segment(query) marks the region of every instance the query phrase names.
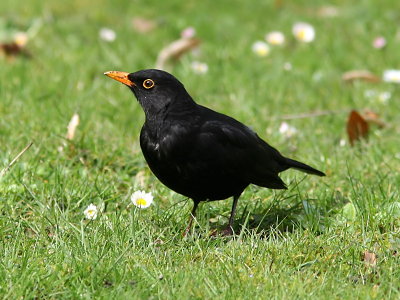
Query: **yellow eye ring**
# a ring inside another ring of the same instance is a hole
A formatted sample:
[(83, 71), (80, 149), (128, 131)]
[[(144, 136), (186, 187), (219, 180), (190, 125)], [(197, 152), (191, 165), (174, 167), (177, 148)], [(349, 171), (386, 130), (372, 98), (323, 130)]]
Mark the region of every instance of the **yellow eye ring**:
[(143, 81), (143, 87), (147, 89), (149, 89), (153, 87), (154, 87), (155, 84), (153, 80), (149, 79), (147, 79)]

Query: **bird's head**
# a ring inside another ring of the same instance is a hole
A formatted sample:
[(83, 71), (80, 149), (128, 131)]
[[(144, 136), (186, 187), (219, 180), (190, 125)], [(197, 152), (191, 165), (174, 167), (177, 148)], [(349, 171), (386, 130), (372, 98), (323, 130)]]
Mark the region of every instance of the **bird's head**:
[(146, 69), (131, 73), (116, 71), (104, 72), (105, 75), (122, 83), (129, 87), (136, 97), (145, 112), (147, 117), (155, 115), (166, 110), (172, 104), (176, 107), (187, 105), (193, 105), (194, 102), (186, 91), (182, 83), (172, 75), (165, 71), (154, 69)]

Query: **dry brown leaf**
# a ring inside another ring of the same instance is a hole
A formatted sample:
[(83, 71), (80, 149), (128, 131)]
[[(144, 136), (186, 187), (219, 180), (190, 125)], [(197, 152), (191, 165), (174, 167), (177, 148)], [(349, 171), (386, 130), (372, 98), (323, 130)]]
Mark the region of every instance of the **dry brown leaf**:
[(153, 243), (156, 245), (163, 245), (164, 243), (164, 241), (163, 240), (158, 238), (159, 239), (156, 239)]
[(71, 119), (67, 127), (67, 132), (66, 139), (71, 140), (73, 140), (75, 133), (80, 121), (79, 117), (80, 116), (76, 113), (75, 112)]
[(134, 19), (133, 17), (132, 23), (134, 30), (140, 33), (147, 33), (153, 30), (157, 27), (157, 23), (155, 21), (148, 19), (140, 17), (135, 17)]
[(378, 114), (370, 110), (364, 110), (363, 113), (363, 117), (368, 123), (372, 123), (377, 125), (377, 126), (381, 128), (385, 127), (386, 124), (380, 119)]
[(375, 253), (367, 251), (364, 251), (363, 256), (362, 254), (362, 259), (365, 263), (367, 265), (373, 267), (375, 267), (377, 263), (377, 257)]
[(22, 50), (22, 49), (17, 43), (13, 42), (8, 42), (10, 43), (2, 43), (0, 44), (0, 48), (6, 56), (11, 56), (19, 54)]
[(347, 82), (352, 82), (356, 80), (361, 80), (374, 83), (379, 82), (381, 81), (380, 77), (379, 77), (375, 75), (369, 71), (365, 70), (354, 70), (346, 72), (342, 75), (342, 79)]
[(367, 121), (356, 111), (352, 110), (349, 115), (347, 123), (347, 131), (349, 139), (350, 144), (353, 146), (355, 141), (359, 140), (362, 138), (366, 138), (368, 134), (369, 130), (369, 126)]
[(27, 33), (23, 32), (18, 32), (14, 37), (13, 41), (0, 43), (0, 53), (7, 57), (7, 58), (11, 58), (16, 56), (19, 55), (24, 55), (30, 57), (30, 54), (26, 47), (28, 41), (28, 37)]
[(156, 68), (159, 69), (165, 69), (166, 64), (169, 60), (174, 59), (178, 59), (185, 53), (195, 48), (200, 44), (200, 40), (196, 38), (181, 38), (173, 42), (161, 50), (158, 56), (156, 64)]
[(32, 56), (28, 53), (30, 52), (26, 50), (25, 47), (20, 44), (19, 44), (16, 42), (10, 42), (8, 43), (0, 43), (0, 53), (9, 58), (10, 58), (14, 57), (18, 55), (22, 55), (28, 57)]
[(135, 178), (135, 182), (138, 182), (141, 188), (144, 188), (146, 183), (146, 178), (145, 171), (141, 170), (143, 171), (140, 171), (136, 174)]

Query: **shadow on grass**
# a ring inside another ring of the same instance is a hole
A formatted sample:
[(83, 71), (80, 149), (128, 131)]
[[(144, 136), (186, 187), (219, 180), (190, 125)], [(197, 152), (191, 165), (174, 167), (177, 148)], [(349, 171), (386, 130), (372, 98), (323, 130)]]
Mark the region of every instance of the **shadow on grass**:
[[(314, 199), (309, 198), (294, 191), (290, 192), (285, 192), (276, 194), (271, 202), (259, 201), (255, 205), (249, 203), (240, 211), (239, 209), (233, 228), (235, 233), (239, 234), (243, 231), (251, 234), (254, 233), (262, 237), (267, 237), (272, 233), (276, 234), (288, 232), (293, 232), (300, 229), (307, 229), (318, 235), (324, 232), (329, 225), (330, 219), (331, 209), (325, 206)], [(227, 225), (227, 220), (226, 222), (215, 224), (212, 229), (219, 231), (225, 229)]]
[(275, 200), (267, 207), (260, 205), (250, 211), (249, 211), (247, 205), (240, 218), (235, 221), (234, 228), (234, 232), (239, 232), (244, 229), (250, 232), (254, 232), (263, 236), (267, 236), (272, 232), (292, 232), (302, 226), (299, 220), (299, 216), (305, 212), (301, 201), (298, 201), (288, 206), (283, 207), (281, 203)]
[[(274, 198), (273, 202), (266, 205), (265, 201), (260, 201), (255, 205), (250, 203), (244, 207), (238, 208), (234, 224), (234, 232), (238, 235), (243, 230), (260, 234), (267, 237), (271, 231), (291, 232), (302, 226), (298, 219), (300, 215), (304, 214), (304, 207), (302, 201), (294, 199), (297, 195), (286, 196), (284, 200), (279, 195)], [(192, 202), (189, 198), (170, 206), (166, 211), (160, 212), (159, 228), (161, 228), (167, 224), (179, 233), (182, 233), (188, 221)], [(199, 207), (198, 215), (199, 218), (195, 221), (192, 228), (192, 234), (203, 236), (207, 236), (214, 232), (221, 232), (227, 227), (230, 211), (230, 207), (228, 209), (228, 214), (219, 214), (214, 211), (207, 218), (203, 218), (206, 213), (201, 211), (206, 203)], [(208, 220), (208, 226), (205, 224)], [(203, 217), (199, 216), (203, 214)]]
[[(267, 238), (272, 234), (288, 233), (303, 229), (309, 230), (318, 235), (324, 232), (331, 222), (332, 215), (343, 205), (343, 201), (330, 194), (325, 194), (318, 199), (314, 199), (303, 192), (298, 187), (302, 180), (296, 182), (292, 182), (290, 189), (285, 191), (279, 191), (266, 197), (261, 194), (257, 195), (261, 189), (252, 187), (240, 198), (233, 228), (236, 236), (243, 234), (255, 234), (263, 238)], [(192, 235), (205, 238), (213, 233), (222, 233), (227, 226), (230, 214), (230, 206), (232, 198), (222, 201), (226, 203), (223, 206), (213, 205), (209, 202), (202, 202), (197, 211), (197, 220), (195, 220), (191, 231)], [(186, 198), (179, 202), (171, 204), (167, 209), (160, 209), (155, 222), (159, 228), (168, 228), (180, 236), (186, 227), (192, 207), (192, 201)], [(253, 196), (249, 196), (253, 191)], [(332, 206), (337, 207), (334, 210)], [(223, 207), (223, 211), (219, 210)]]

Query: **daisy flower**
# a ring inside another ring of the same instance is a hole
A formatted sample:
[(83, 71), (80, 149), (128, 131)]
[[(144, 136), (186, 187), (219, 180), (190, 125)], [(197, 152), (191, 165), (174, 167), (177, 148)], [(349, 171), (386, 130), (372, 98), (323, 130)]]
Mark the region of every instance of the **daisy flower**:
[(390, 100), (391, 96), (391, 93), (387, 91), (385, 91), (378, 94), (378, 100), (382, 103), (386, 103)]
[(291, 126), (287, 123), (286, 122), (282, 122), (279, 129), (279, 132), (287, 138), (289, 138), (293, 136), (297, 133), (297, 129), (295, 127)]
[(271, 45), (280, 45), (284, 44), (285, 40), (285, 37), (283, 33), (278, 31), (274, 31), (269, 33), (265, 36), (265, 40)]
[(373, 44), (372, 44), (374, 48), (379, 49), (381, 49), (385, 47), (387, 43), (385, 38), (382, 36), (378, 36), (380, 37), (376, 37), (373, 41)]
[(382, 103), (388, 103), (392, 95), (391, 92), (387, 91), (377, 92), (379, 91), (373, 90), (367, 90), (363, 93), (366, 98), (375, 99)]
[(96, 205), (95, 205), (91, 203), (86, 209), (85, 208), (84, 214), (86, 218), (87, 219), (91, 220), (95, 220), (97, 217), (98, 210)]
[(396, 70), (393, 69), (389, 70), (385, 70), (383, 74), (383, 80), (386, 82), (400, 83), (400, 70)]
[(189, 27), (185, 28), (181, 33), (181, 37), (183, 38), (187, 38), (188, 39), (192, 38), (196, 35), (196, 31), (194, 27)]
[(208, 71), (208, 65), (206, 63), (195, 61), (194, 60), (191, 64), (191, 69), (192, 69), (194, 73), (199, 74), (206, 74)]
[(262, 41), (256, 41), (252, 46), (252, 50), (256, 55), (260, 57), (264, 57), (268, 55), (270, 52), (270, 48), (267, 43), (266, 43)]
[(292, 29), (293, 34), (298, 41), (307, 43), (312, 42), (315, 38), (315, 31), (313, 26), (307, 23), (301, 22), (294, 24), (293, 28)]
[(291, 63), (289, 62), (285, 62), (283, 66), (283, 69), (286, 71), (291, 71), (293, 67)]
[(14, 36), (14, 42), (20, 47), (25, 47), (28, 41), (28, 35), (24, 32), (17, 32)]
[(135, 191), (131, 196), (131, 202), (136, 206), (140, 208), (146, 208), (150, 206), (152, 204), (153, 200), (153, 196), (150, 192), (148, 193), (144, 192), (146, 191), (137, 190), (139, 191)]
[(116, 34), (112, 29), (108, 28), (101, 28), (99, 32), (99, 35), (102, 40), (109, 42), (113, 42), (116, 38)]

